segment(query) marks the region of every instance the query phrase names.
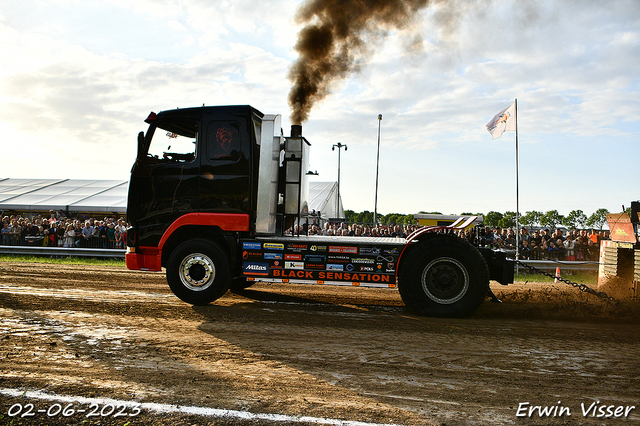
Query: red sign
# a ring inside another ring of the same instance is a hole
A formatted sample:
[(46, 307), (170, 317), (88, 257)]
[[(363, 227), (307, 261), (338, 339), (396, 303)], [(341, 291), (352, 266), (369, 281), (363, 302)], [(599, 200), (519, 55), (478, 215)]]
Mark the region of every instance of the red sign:
[(610, 230), (610, 238), (614, 241), (636, 243), (636, 236), (633, 224), (628, 214), (624, 213), (618, 213), (616, 214), (608, 214), (606, 215)]

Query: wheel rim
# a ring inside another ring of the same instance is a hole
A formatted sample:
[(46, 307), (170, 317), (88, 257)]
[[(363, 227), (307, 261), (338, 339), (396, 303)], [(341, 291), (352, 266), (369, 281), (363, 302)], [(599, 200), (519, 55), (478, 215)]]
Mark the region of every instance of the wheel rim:
[(195, 291), (202, 291), (210, 287), (215, 279), (216, 273), (216, 269), (212, 260), (206, 255), (199, 253), (194, 253), (184, 258), (179, 267), (179, 274), (181, 281), (186, 288)]
[(422, 287), (426, 295), (432, 300), (441, 304), (452, 304), (460, 300), (466, 293), (469, 287), (469, 277), (466, 269), (458, 260), (451, 258), (439, 258), (430, 262), (423, 271), (422, 276)]

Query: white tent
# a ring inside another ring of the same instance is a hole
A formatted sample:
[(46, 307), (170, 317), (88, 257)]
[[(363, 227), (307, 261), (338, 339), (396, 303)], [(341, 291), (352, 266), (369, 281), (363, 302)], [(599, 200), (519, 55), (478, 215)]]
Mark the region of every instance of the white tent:
[(24, 212), (32, 211), (37, 212), (55, 211), (70, 212), (113, 213), (121, 215), (126, 214), (126, 208), (128, 181), (114, 180), (82, 180), (60, 179), (0, 179), (0, 210)]
[(344, 210), (341, 199), (338, 196), (338, 187), (336, 182), (309, 182), (309, 210), (314, 211), (318, 214), (322, 222), (335, 218), (345, 218)]

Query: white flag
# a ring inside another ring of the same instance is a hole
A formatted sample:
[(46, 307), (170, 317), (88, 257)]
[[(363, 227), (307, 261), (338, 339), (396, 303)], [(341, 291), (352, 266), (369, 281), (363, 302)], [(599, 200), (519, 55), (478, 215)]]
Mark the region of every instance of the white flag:
[(516, 123), (515, 102), (497, 114), (491, 120), (486, 126), (488, 130), (491, 134), (494, 139), (498, 138), (506, 131), (516, 131)]

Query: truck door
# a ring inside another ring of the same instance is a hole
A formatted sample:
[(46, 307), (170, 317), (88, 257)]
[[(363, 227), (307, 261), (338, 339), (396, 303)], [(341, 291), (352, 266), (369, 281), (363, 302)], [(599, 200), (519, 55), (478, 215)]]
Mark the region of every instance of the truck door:
[(251, 133), (248, 128), (247, 118), (242, 116), (232, 116), (228, 118), (213, 117), (208, 121), (203, 132), (206, 136), (201, 163), (200, 188), (200, 212), (228, 213), (239, 213), (250, 214), (252, 203), (252, 184), (250, 139)]
[(151, 124), (145, 138), (146, 152), (142, 152), (132, 171), (129, 195), (135, 202), (128, 204), (134, 207), (134, 211), (128, 214), (139, 230), (139, 245), (144, 246), (157, 246), (164, 232), (173, 221), (184, 214), (197, 211), (199, 162), (197, 149), (200, 138), (200, 119), (191, 117), (169, 116), (162, 117), (158, 116)]

